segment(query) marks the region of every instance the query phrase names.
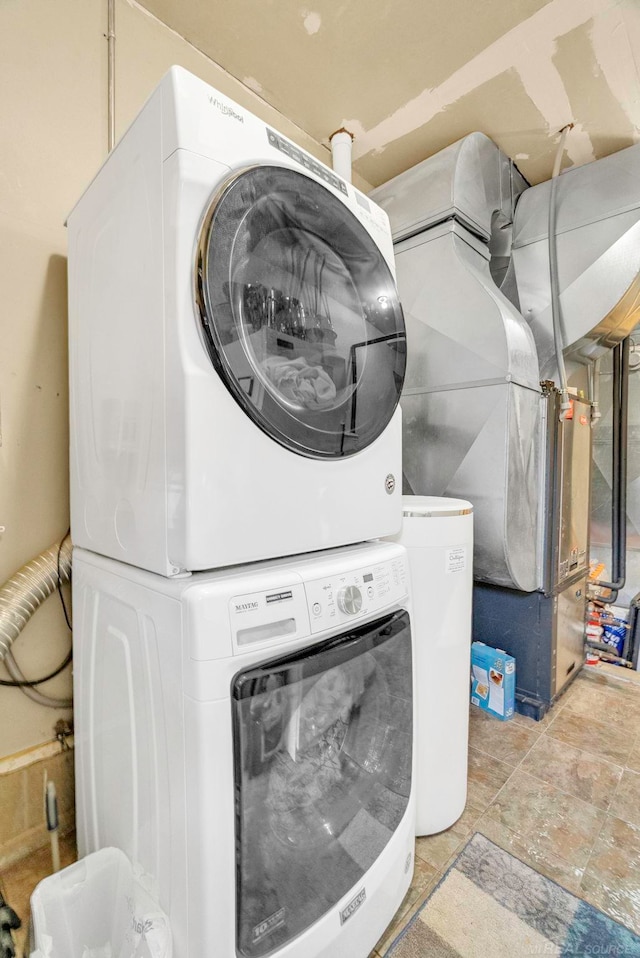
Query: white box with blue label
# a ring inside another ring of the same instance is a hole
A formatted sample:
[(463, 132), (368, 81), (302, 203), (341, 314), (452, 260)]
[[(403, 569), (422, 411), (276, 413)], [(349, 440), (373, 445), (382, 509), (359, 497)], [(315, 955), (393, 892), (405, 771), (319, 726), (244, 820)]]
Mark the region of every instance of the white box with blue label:
[(515, 669), (515, 657), (477, 641), (471, 644), (471, 703), (503, 720), (509, 719), (514, 715), (516, 678)]

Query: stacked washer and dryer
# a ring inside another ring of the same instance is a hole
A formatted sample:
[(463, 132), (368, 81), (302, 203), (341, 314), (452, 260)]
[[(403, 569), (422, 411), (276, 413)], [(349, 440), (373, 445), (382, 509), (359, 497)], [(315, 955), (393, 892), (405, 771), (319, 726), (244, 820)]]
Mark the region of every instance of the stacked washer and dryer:
[(71, 455), (78, 848), (81, 856), (110, 844), (124, 850), (171, 921), (175, 957), (365, 958), (391, 919), (411, 880), (414, 837), (413, 657), (405, 550), (394, 541), (370, 541), (399, 532), (402, 517), (400, 396), (406, 362), (404, 322), (394, 283), (392, 241), (385, 213), (327, 168), (230, 100), (179, 68), (170, 70), (69, 216)]

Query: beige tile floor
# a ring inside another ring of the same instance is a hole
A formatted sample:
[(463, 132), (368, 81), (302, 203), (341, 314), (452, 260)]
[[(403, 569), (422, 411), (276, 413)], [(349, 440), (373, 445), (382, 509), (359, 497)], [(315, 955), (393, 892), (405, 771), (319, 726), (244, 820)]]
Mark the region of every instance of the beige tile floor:
[[(478, 830), (497, 844), (640, 934), (640, 675), (612, 667), (601, 667), (583, 672), (540, 724), (519, 715), (506, 724), (471, 709), (468, 801), (462, 817), (448, 831), (416, 841), (416, 864), (412, 884), (389, 929), (377, 945), (372, 958), (383, 957), (393, 940), (420, 907), (473, 832)], [(17, 934), (18, 958), (25, 944), (29, 897), (38, 880), (49, 872), (50, 852), (45, 848), (0, 875), (0, 885), (6, 898), (24, 920), (25, 927)], [(73, 835), (61, 841), (63, 866), (76, 859)]]
[(473, 832), (478, 831), (520, 859), (640, 934), (640, 675), (616, 667), (600, 665), (583, 671), (544, 719), (538, 723), (519, 715), (505, 724), (473, 708), (470, 714), (469, 781), (467, 805), (461, 818), (450, 830), (416, 841), (416, 866), (413, 882), (392, 923), (370, 958), (380, 958), (420, 907)]

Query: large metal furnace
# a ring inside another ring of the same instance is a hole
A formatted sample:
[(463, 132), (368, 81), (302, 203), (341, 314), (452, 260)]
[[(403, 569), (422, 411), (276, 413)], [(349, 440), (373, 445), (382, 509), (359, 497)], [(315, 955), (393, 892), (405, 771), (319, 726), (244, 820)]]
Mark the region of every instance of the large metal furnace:
[[(592, 421), (597, 417), (596, 368), (600, 357), (623, 342), (640, 317), (640, 144), (592, 164), (570, 170), (539, 186), (529, 187), (512, 162), (484, 134), (473, 133), (376, 190), (372, 196), (390, 215), (394, 238), (398, 283), (407, 322), (408, 362), (403, 396), (405, 493), (470, 499), (475, 512), (474, 637), (517, 656), (519, 710), (540, 716), (576, 673), (583, 662), (588, 543)], [(549, 263), (557, 281), (555, 305)]]

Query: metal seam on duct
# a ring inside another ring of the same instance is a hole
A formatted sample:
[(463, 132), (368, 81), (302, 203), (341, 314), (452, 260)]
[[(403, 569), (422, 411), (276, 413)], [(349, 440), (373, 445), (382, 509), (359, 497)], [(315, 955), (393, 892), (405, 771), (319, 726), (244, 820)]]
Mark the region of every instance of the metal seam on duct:
[(456, 383), (446, 384), (434, 387), (405, 387), (402, 393), (404, 397), (411, 396), (467, 389), (489, 386), (502, 385), (511, 383), (539, 394), (540, 389), (528, 383), (517, 380), (510, 373), (502, 377)]
[(434, 518), (460, 516), (469, 515), (473, 514), (473, 508), (466, 508), (464, 509), (450, 510), (430, 511), (426, 509), (423, 511), (419, 511), (403, 510), (403, 518)]
[[(583, 221), (579, 221), (572, 225), (556, 229), (556, 235), (566, 235), (597, 223), (611, 220), (618, 216), (621, 216), (639, 209), (639, 205), (636, 201), (612, 212), (606, 212), (601, 215)], [(548, 236), (548, 230), (525, 240), (514, 240), (513, 245), (513, 249), (523, 249), (530, 245), (546, 240)], [(566, 176), (568, 172), (571, 172), (571, 168), (562, 172), (561, 177)]]

